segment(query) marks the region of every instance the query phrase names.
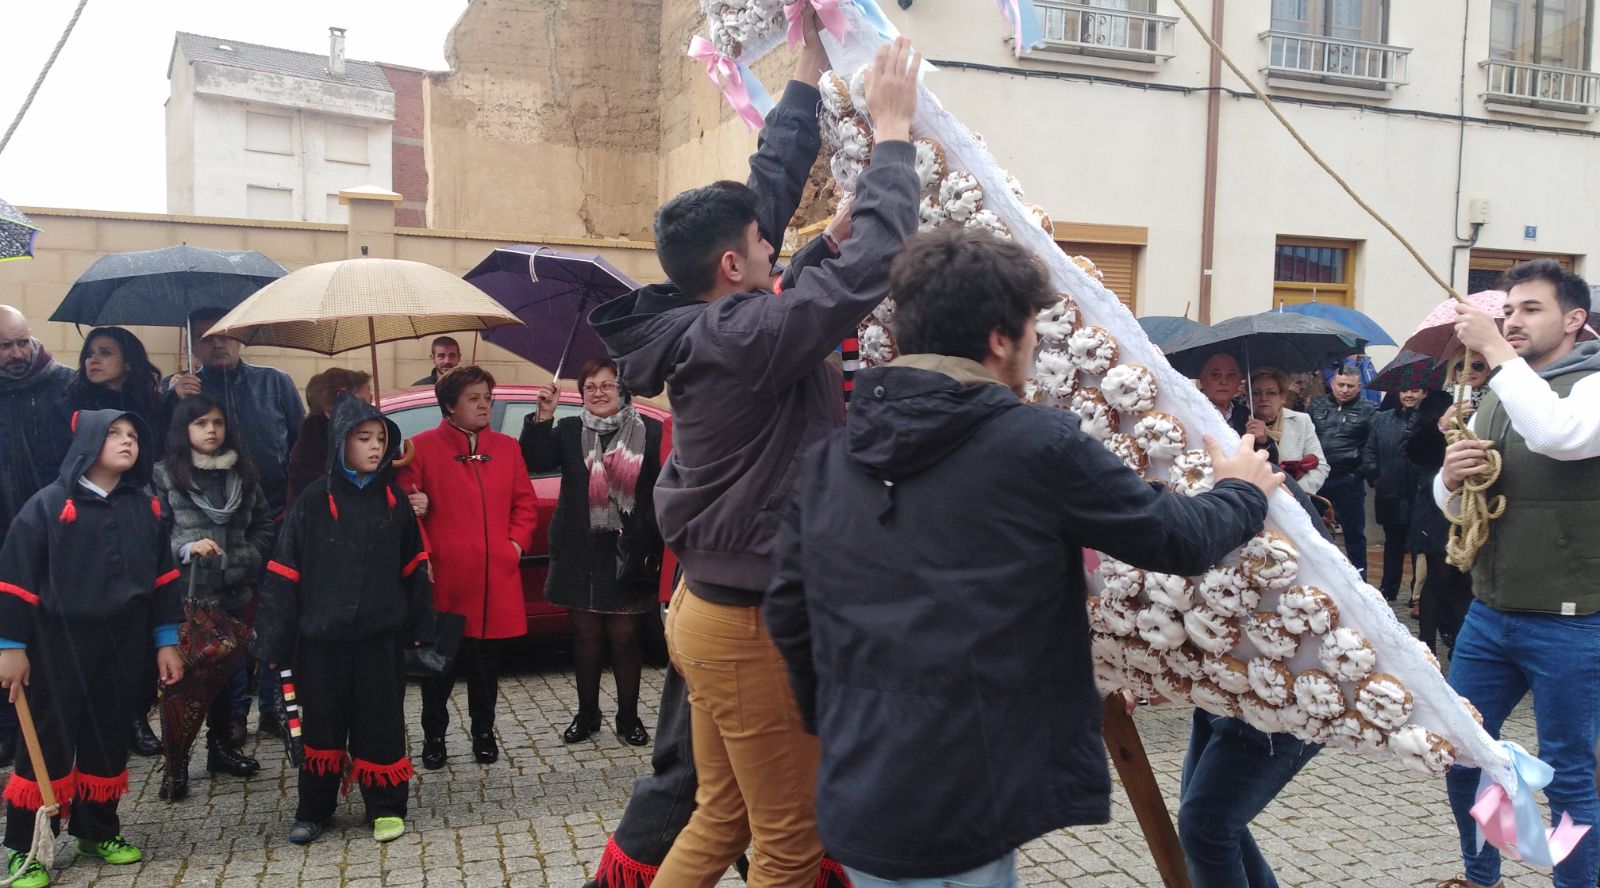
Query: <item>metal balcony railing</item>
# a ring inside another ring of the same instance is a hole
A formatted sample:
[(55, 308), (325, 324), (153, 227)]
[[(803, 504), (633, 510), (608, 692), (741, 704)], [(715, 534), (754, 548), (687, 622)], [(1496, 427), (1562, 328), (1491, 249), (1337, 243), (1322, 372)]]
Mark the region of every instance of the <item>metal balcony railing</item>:
[(1512, 61), (1491, 59), (1480, 63), (1486, 72), (1486, 97), (1502, 101), (1591, 114), (1600, 104), (1600, 75), (1592, 72)]
[(1046, 50), (1070, 52), (1149, 62), (1164, 60), (1175, 55), (1175, 29), (1178, 18), (1145, 13), (1083, 5), (1071, 0), (1036, 0), (1035, 4), (1043, 32)]
[(1404, 47), (1270, 30), (1259, 35), (1268, 43), (1268, 73), (1298, 78), (1307, 78), (1373, 88), (1386, 88), (1406, 83), (1407, 59), (1411, 50)]

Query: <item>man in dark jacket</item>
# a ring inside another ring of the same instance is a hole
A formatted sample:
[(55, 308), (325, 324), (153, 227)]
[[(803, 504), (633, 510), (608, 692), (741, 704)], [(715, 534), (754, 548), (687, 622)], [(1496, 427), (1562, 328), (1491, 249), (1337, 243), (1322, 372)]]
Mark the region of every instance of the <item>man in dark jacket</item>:
[(831, 853), (850, 870), (881, 879), (934, 878), (975, 885), (1006, 884), (1016, 846), (1060, 827), (1108, 821), (1110, 783), (1100, 734), (1101, 698), (1092, 679), (1081, 549), (1088, 546), (1152, 571), (1200, 573), (1262, 529), (1269, 494), (1281, 481), (1246, 436), (1239, 456), (1228, 458), (1208, 439), (1217, 483), (1212, 491), (1191, 499), (1145, 482), (1064, 414), (1019, 400), (1036, 344), (1034, 313), (1056, 299), (1042, 267), (1017, 244), (957, 229), (917, 237), (895, 261), (891, 286), (898, 299), (894, 333), (904, 355), (890, 365), (861, 373), (848, 422), (806, 457), (785, 521), (766, 604), (767, 624), (788, 666), (802, 714), (825, 748), (817, 786), (817, 826)]
[(1405, 556), (1409, 547), (1409, 529), (1417, 485), (1416, 467), (1406, 455), (1404, 444), (1426, 391), (1420, 387), (1395, 393), (1393, 406), (1375, 413), (1363, 452), (1361, 474), (1375, 491), (1375, 518), (1384, 531), (1383, 562), (1380, 590), (1386, 599), (1392, 601), (1398, 597), (1403, 573)]
[[(811, 805), (818, 746), (802, 729), (782, 667), (760, 621), (759, 605), (771, 574), (771, 542), (792, 488), (798, 452), (833, 429), (843, 417), (839, 377), (824, 361), (887, 294), (887, 263), (916, 227), (920, 189), (909, 139), (920, 59), (903, 39), (880, 51), (865, 90), (875, 123), (875, 149), (856, 189), (850, 234), (837, 258), (805, 270), (781, 296), (769, 293), (773, 248), (796, 208), (820, 145), (816, 82), (827, 62), (808, 12), (810, 34), (783, 99), (769, 118), (751, 167), (750, 187), (725, 181), (681, 194), (661, 208), (654, 223), (658, 256), (672, 283), (647, 287), (597, 309), (591, 317), (630, 390), (648, 397), (668, 388), (674, 407), (673, 451), (656, 486), (656, 513), (664, 539), (680, 560), (686, 577), (671, 605), (666, 631), (691, 696), (694, 763), (700, 776), (695, 812), (659, 869), (663, 882), (709, 885), (754, 841), (750, 880), (775, 885), (811, 885), (823, 852), (814, 832)], [(718, 626), (742, 626), (733, 639)]]
[(1377, 411), (1377, 405), (1361, 396), (1360, 368), (1352, 363), (1342, 365), (1331, 379), (1331, 392), (1312, 400), (1308, 412), (1315, 426), (1331, 471), (1317, 493), (1332, 502), (1342, 533), (1348, 558), (1362, 576), (1366, 576), (1367, 548), (1365, 529), (1365, 489), (1361, 474), (1362, 457), (1372, 420)]

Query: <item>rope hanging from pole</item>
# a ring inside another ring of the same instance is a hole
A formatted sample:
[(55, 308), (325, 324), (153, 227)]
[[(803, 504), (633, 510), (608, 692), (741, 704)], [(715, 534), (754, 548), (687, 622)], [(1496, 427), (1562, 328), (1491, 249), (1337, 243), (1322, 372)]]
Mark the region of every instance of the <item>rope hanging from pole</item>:
[(27, 95), (21, 107), (0, 141), (0, 152), (2, 152), (19, 126), (34, 100), (46, 77), (66, 43), (88, 1), (80, 0), (74, 12)]
[[(1478, 552), (1488, 539), (1490, 522), (1502, 516), (1506, 507), (1504, 496), (1488, 497), (1487, 492), (1500, 478), (1503, 457), (1491, 444), (1484, 452), (1487, 468), (1483, 474), (1467, 480), (1451, 496), (1451, 501), (1460, 501), (1455, 515), (1447, 508), (1445, 514), (1451, 525), (1447, 550), (1447, 562), (1463, 571), (1470, 570)], [(1232, 74), (1246, 85), (1312, 160), (1337, 183), (1352, 200), (1394, 238), (1442, 290), (1459, 303), (1465, 303), (1463, 296), (1432, 267), (1401, 232), (1356, 192), (1354, 188), (1325, 161), (1290, 122), (1273, 101), (1232, 59), (1202, 24), (1183, 0), (1172, 1)], [(1458, 406), (1453, 415), (1447, 441), (1452, 444), (1462, 440), (1477, 440), (1478, 436), (1467, 426)], [(1458, 378), (1456, 405), (1462, 404), (1464, 385)], [(1470, 364), (1472, 353), (1468, 348), (1463, 358), (1463, 369)]]

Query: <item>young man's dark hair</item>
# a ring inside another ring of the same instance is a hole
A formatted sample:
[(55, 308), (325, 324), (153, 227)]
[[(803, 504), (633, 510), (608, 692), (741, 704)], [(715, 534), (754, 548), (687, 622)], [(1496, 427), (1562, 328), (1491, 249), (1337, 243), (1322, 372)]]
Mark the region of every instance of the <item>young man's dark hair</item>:
[(740, 182), (725, 180), (679, 194), (659, 209), (654, 222), (654, 234), (658, 259), (669, 279), (688, 297), (698, 298), (711, 289), (716, 279), (716, 269), (723, 252), (742, 250), (749, 226), (757, 221), (759, 197), (755, 191)]
[(1499, 289), (1509, 292), (1514, 286), (1534, 280), (1543, 280), (1552, 284), (1556, 290), (1558, 304), (1563, 313), (1581, 308), (1587, 316), (1591, 311), (1591, 293), (1587, 282), (1577, 274), (1564, 270), (1556, 260), (1545, 258), (1520, 263), (1506, 271), (1499, 284)]
[(1040, 263), (1016, 243), (985, 233), (956, 228), (935, 231), (911, 238), (891, 266), (890, 286), (897, 304), (892, 329), (901, 354), (936, 354), (962, 357), (981, 362), (989, 352), (989, 333), (996, 329), (1014, 339), (1022, 336), (1028, 318), (1056, 301), (1047, 277)]
[(443, 415), (448, 417), (459, 400), (462, 393), (468, 386), (482, 382), (487, 384), (492, 395), (496, 383), (494, 377), (490, 372), (477, 365), (465, 365), (440, 378), (435, 385), (436, 398)]
[(442, 346), (454, 346), (459, 350), (460, 346), (457, 340), (449, 336), (440, 336), (431, 341), (430, 347), (430, 352)]

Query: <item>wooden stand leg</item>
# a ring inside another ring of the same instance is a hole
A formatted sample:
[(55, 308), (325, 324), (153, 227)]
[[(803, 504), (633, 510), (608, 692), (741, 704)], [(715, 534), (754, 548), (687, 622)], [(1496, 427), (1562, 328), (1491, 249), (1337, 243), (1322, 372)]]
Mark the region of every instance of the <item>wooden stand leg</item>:
[(1177, 836), (1132, 717), (1127, 713), (1121, 694), (1114, 694), (1105, 701), (1102, 733), (1104, 741), (1136, 816), (1165, 888), (1190, 888), (1185, 859)]

